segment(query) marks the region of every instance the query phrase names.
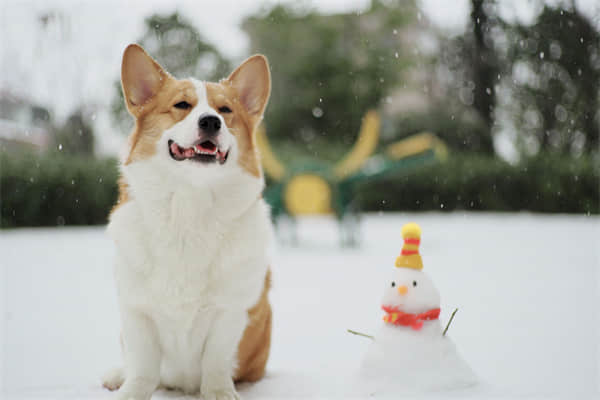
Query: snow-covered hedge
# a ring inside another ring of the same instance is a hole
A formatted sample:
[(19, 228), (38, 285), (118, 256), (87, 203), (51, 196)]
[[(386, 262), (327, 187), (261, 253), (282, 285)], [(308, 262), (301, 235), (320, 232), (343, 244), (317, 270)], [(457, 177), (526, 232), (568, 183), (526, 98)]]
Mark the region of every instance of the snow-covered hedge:
[[(408, 175), (370, 183), (356, 191), (362, 210), (379, 211), (411, 210), (418, 211), (439, 210), (443, 211), (460, 210), (515, 211), (524, 210), (541, 212), (585, 213), (600, 214), (600, 167), (598, 161), (583, 157), (576, 159), (568, 157), (544, 156), (529, 159), (516, 166), (497, 159), (455, 153), (444, 163), (426, 167)], [(2, 227), (104, 224), (117, 196), (117, 162), (113, 159), (100, 159), (68, 157), (60, 155), (48, 156), (12, 154), (0, 153), (0, 206)]]

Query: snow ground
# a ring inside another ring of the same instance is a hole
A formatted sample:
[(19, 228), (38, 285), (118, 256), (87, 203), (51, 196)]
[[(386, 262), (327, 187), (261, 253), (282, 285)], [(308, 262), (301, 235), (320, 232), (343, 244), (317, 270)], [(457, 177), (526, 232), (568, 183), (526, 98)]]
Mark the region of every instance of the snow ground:
[[(336, 226), (331, 219), (307, 219), (299, 222), (301, 245), (295, 248), (280, 246), (273, 261), (274, 285), (271, 297), (274, 309), (274, 339), (267, 377), (259, 383), (237, 387), (244, 399), (291, 398), (398, 398), (398, 394), (360, 384), (354, 376), (369, 340), (346, 333), (347, 328), (373, 334), (381, 322), (379, 303), (385, 279), (401, 247), (400, 228), (404, 222), (418, 221), (423, 228), (422, 252), (425, 268), (442, 294), (442, 322), (446, 321), (453, 307), (460, 308), (449, 332), (459, 351), (485, 383), (467, 391), (429, 394), (427, 398), (473, 399), (536, 398), (579, 399), (598, 398), (600, 377), (600, 321), (599, 317), (600, 217), (456, 213), (452, 214), (389, 214), (367, 215), (363, 220), (363, 245), (357, 249), (338, 248)], [(108, 368), (119, 364), (119, 327), (111, 264), (114, 250), (102, 227), (82, 228), (22, 229), (1, 232), (2, 269), (4, 310), (0, 335), (3, 345), (0, 355), (5, 400), (111, 399), (112, 395), (100, 387), (99, 378)], [(159, 392), (154, 399), (193, 399), (174, 392)]]

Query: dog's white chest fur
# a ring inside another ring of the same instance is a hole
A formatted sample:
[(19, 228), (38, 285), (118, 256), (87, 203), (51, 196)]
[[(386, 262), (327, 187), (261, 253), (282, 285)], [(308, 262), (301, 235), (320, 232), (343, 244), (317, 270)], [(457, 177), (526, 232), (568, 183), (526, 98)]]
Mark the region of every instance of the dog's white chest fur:
[[(115, 273), (124, 329), (134, 314), (144, 320), (136, 329), (156, 329), (153, 339), (160, 348), (160, 380), (163, 385), (178, 387), (190, 392), (199, 391), (203, 373), (202, 362), (211, 330), (217, 324), (231, 324), (233, 329), (218, 327), (219, 336), (230, 332), (237, 336), (247, 323), (247, 311), (257, 302), (263, 287), (265, 275), (269, 264), (267, 250), (272, 235), (267, 206), (260, 197), (263, 182), (240, 171), (235, 171), (225, 179), (205, 182), (200, 186), (170, 182), (159, 160), (149, 160), (126, 166), (123, 171), (130, 184), (131, 200), (117, 209), (112, 216), (108, 229), (117, 246), (117, 258)], [(210, 343), (218, 346), (219, 340), (213, 338)], [(227, 338), (223, 343), (231, 343), (233, 338)]]

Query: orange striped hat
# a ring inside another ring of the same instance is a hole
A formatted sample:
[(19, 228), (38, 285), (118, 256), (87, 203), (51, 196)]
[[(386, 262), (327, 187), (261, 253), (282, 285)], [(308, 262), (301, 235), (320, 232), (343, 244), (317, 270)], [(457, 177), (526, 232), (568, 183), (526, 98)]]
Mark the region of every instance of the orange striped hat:
[(402, 235), (404, 242), (401, 253), (397, 258), (395, 264), (396, 267), (402, 267), (420, 270), (424, 268), (419, 250), (421, 231), (420, 227), (415, 223), (407, 223), (402, 228)]

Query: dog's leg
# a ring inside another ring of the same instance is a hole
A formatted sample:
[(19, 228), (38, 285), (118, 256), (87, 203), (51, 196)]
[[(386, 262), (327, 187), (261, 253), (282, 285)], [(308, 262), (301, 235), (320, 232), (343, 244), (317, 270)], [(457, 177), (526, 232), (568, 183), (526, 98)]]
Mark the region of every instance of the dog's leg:
[[(102, 386), (109, 390), (112, 391), (119, 389), (122, 385), (124, 381), (125, 377), (123, 368), (118, 367), (110, 370), (105, 373), (102, 378)], [(123, 338), (121, 334), (119, 341), (120, 342), (121, 354), (123, 354)]]
[(202, 361), (202, 372), (201, 393), (204, 400), (236, 400), (240, 398), (235, 389), (233, 381), (233, 374), (236, 367), (236, 361), (237, 349), (248, 320), (247, 312), (243, 310), (237, 311), (228, 310), (222, 312), (217, 315), (210, 329), (205, 346)]
[(125, 362), (125, 380), (118, 393), (117, 400), (149, 400), (160, 383), (160, 347), (155, 326), (149, 318), (139, 312), (122, 309), (122, 324), (123, 346)]
[(122, 368), (113, 368), (105, 373), (102, 378), (102, 385), (107, 389), (113, 391), (119, 389), (122, 385), (124, 381), (124, 372)]

